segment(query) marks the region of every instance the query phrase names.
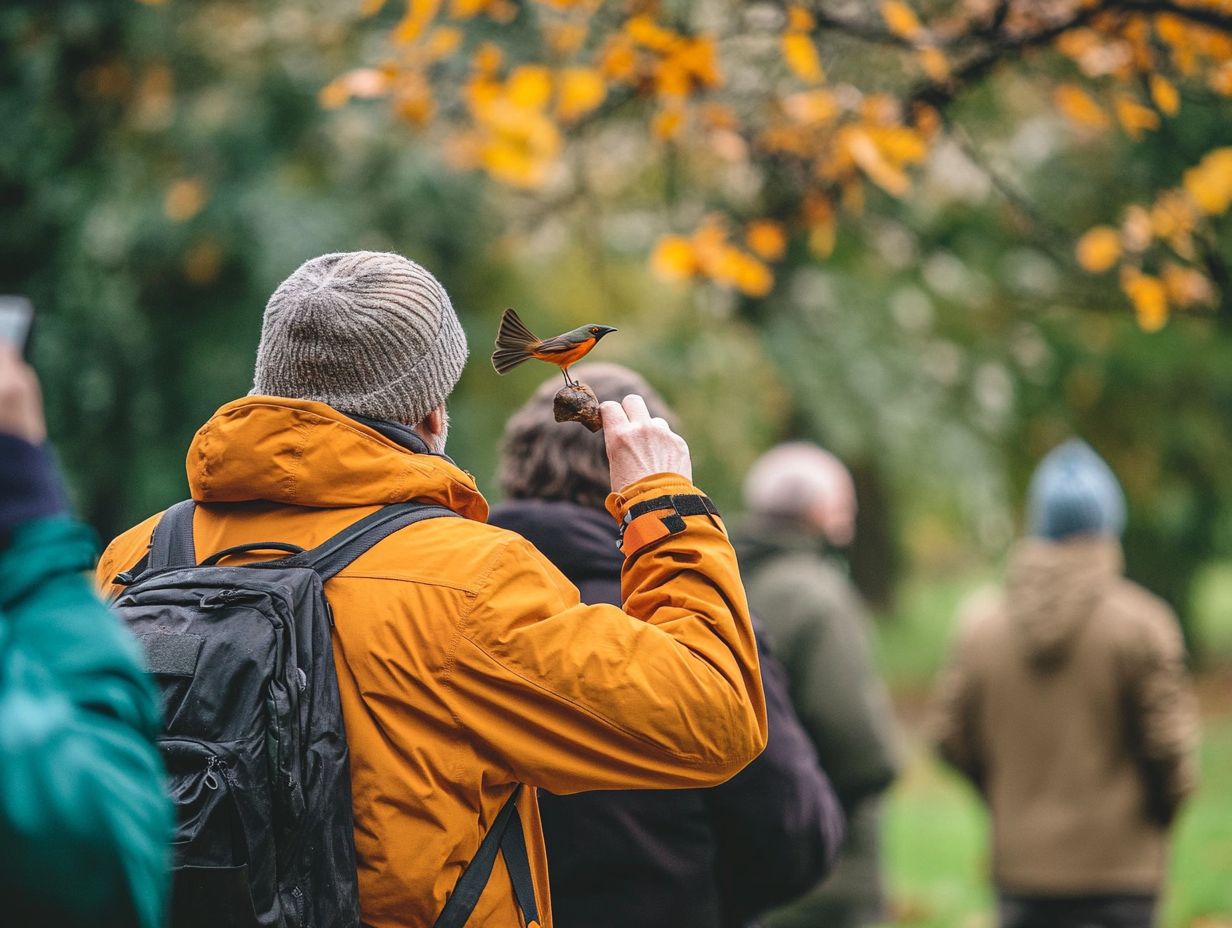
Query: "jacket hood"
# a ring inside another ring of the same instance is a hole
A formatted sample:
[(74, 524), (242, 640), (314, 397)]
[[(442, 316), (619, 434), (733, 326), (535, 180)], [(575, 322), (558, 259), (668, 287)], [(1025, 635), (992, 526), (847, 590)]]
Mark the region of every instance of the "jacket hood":
[(511, 500), (493, 507), (489, 523), (515, 532), (528, 540), (567, 576), (575, 581), (587, 578), (619, 578), (624, 559), (618, 547), (619, 530), (609, 513), (566, 501), (526, 500)]
[(1009, 618), (1024, 645), (1029, 661), (1039, 670), (1053, 670), (1063, 663), (1074, 640), (1108, 590), (1119, 579), (1122, 563), (1119, 543), (1105, 537), (1086, 536), (1059, 542), (1030, 539), (1021, 542), (1011, 555), (1007, 585), (1006, 607)]
[(307, 507), (340, 508), (379, 505), (416, 499), (444, 505), (467, 518), (484, 522), (489, 510), (472, 477), (442, 456), (414, 452), (379, 431), (319, 402), (267, 396), (249, 396), (224, 405), (197, 432), (188, 451), (186, 466), (192, 498), (203, 503), (262, 501)]

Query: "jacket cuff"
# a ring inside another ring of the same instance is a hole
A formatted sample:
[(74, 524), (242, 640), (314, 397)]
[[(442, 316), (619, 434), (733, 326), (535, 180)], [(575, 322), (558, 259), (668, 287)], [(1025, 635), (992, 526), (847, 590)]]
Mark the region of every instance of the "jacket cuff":
[(47, 446), (36, 446), (12, 434), (0, 433), (0, 547), (6, 545), (13, 532), (19, 525), (66, 511), (67, 503), (57, 471)]
[(686, 531), (689, 517), (704, 517), (726, 536), (726, 531), (719, 517), (718, 511), (704, 494), (679, 474), (656, 474), (641, 479), (618, 493), (609, 494), (606, 504), (609, 512), (620, 522), (621, 530), (620, 548), (627, 558), (665, 538)]

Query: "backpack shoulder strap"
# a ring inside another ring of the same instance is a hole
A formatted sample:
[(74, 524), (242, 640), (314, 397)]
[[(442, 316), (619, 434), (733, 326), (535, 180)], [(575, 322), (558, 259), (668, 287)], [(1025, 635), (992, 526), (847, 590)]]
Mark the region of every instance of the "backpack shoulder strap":
[(188, 499), (174, 505), (166, 510), (154, 529), (150, 545), (148, 569), (155, 570), (171, 567), (192, 566), (196, 564), (195, 548), (193, 534), (193, 522), (196, 506), (195, 500)]
[(282, 566), (312, 567), (326, 582), (364, 553), (395, 532), (425, 519), (441, 517), (461, 517), (444, 506), (413, 502), (389, 504), (346, 528), (315, 548), (278, 563)]
[(464, 928), (489, 880), (498, 850), (503, 854), (513, 887), (515, 899), (522, 912), (522, 925), (537, 925), (539, 920), (529, 862), (521, 822), (516, 810), (516, 802), (521, 791), (519, 783), (501, 809), (477, 851), (459, 879), (432, 928)]

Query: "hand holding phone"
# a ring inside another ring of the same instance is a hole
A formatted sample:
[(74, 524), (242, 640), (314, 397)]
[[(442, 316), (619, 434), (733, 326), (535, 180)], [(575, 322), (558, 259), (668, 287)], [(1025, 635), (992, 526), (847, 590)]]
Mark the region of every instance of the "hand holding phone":
[(20, 354), (24, 352), (28, 337), (33, 316), (33, 306), (29, 299), (22, 296), (0, 295), (0, 341), (9, 344)]
[(12, 434), (33, 444), (40, 444), (45, 440), (46, 430), (43, 413), (40, 388), (34, 371), (22, 360), (13, 346), (0, 339), (0, 433)]

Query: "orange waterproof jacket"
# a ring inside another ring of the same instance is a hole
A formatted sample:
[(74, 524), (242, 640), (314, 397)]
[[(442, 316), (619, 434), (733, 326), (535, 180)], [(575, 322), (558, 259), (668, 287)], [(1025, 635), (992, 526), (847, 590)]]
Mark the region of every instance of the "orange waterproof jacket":
[[(363, 922), (376, 928), (431, 925), (515, 783), (567, 793), (598, 789), (710, 786), (732, 777), (764, 748), (766, 721), (755, 645), (734, 553), (717, 519), (689, 516), (685, 530), (652, 543), (626, 560), (622, 582), (625, 611), (609, 605), (580, 605), (577, 591), (536, 549), (517, 535), (485, 524), (488, 508), (470, 476), (439, 456), (417, 454), (323, 404), (254, 395), (225, 405), (197, 432), (186, 462), (192, 495), (198, 502), (194, 540), (200, 556), (247, 541), (284, 541), (310, 548), (383, 504), (414, 499), (445, 505), (465, 518), (427, 520), (396, 533), (356, 560), (325, 588), (336, 618), (334, 653), (349, 745)], [(499, 859), (469, 925), (508, 928), (519, 924), (508, 875)], [(157, 515), (116, 538), (102, 556), (97, 575), (103, 588), (144, 555)], [(533, 788), (519, 798), (541, 916), (551, 925), (545, 852)], [(676, 474), (645, 477), (608, 501), (617, 519), (638, 502), (667, 493), (699, 492)]]

